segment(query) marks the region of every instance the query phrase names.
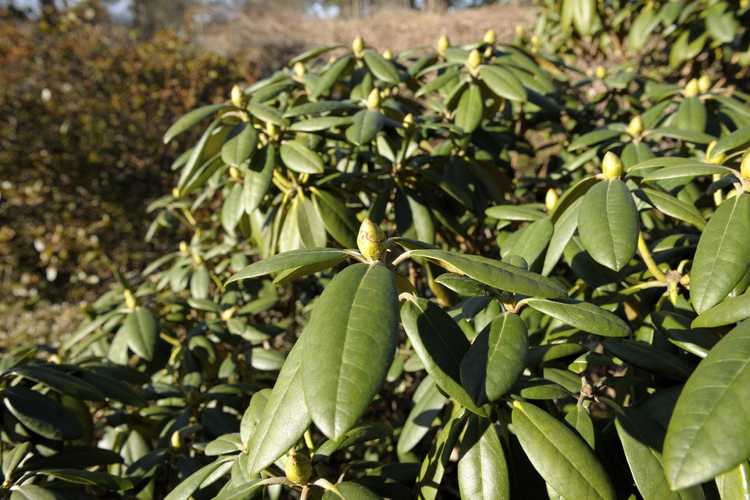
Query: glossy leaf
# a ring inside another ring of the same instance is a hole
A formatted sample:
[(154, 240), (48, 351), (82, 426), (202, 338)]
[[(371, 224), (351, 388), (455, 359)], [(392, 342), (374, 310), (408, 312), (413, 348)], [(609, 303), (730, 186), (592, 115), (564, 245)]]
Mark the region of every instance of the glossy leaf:
[(626, 322), (612, 313), (587, 302), (581, 302), (573, 300), (559, 300), (555, 301), (537, 298), (527, 298), (526, 302), (528, 306), (536, 310), (581, 330), (592, 334), (610, 337), (624, 337), (630, 335), (631, 331)]
[(725, 298), (747, 271), (750, 261), (750, 199), (750, 195), (745, 194), (726, 200), (721, 204), (709, 221), (699, 240), (690, 275), (690, 296), (692, 305), (699, 314), (713, 307)]
[(435, 380), (436, 385), (458, 403), (479, 415), (485, 415), (485, 411), (477, 406), (462, 385), (460, 377), (461, 360), (469, 348), (469, 342), (453, 319), (445, 312), (432, 302), (424, 299), (406, 300), (401, 309), (401, 321), (411, 343), (429, 375)]
[(664, 444), (664, 457), (666, 474), (672, 488), (684, 488), (702, 483), (739, 464), (750, 456), (750, 435), (746, 432), (750, 424), (750, 409), (746, 404), (750, 397), (750, 322), (746, 321), (737, 326), (712, 348), (695, 370), (683, 388), (671, 418)]
[(463, 274), (484, 284), (497, 289), (525, 295), (549, 298), (566, 296), (566, 290), (556, 281), (496, 260), (475, 256), (464, 255), (441, 250), (425, 250), (412, 250), (411, 255), (415, 257), (422, 257), (436, 261), (452, 272)]
[(302, 359), (305, 354), (304, 336), (297, 342), (287, 357), (256, 425), (245, 448), (248, 455), (247, 466), (250, 474), (256, 474), (270, 465), (292, 447), (310, 425), (311, 417), (306, 405), (302, 385)]
[(346, 251), (333, 248), (306, 248), (278, 254), (252, 264), (244, 268), (227, 281), (227, 285), (234, 282), (280, 272), (290, 269), (306, 266), (317, 265), (325, 263), (333, 266), (347, 258), (349, 255)]
[(525, 362), (528, 342), (526, 326), (523, 321), (517, 314), (505, 313), (492, 320), (489, 328), (479, 333), (461, 362), (460, 369), (460, 375), (462, 383), (475, 402), (480, 403), (497, 400), (511, 389), (525, 367)]
[(302, 367), (304, 394), (312, 419), (320, 430), (330, 438), (337, 438), (355, 424), (379, 389), (384, 379), (394, 353), (398, 326), (398, 306), (394, 274), (381, 264), (353, 264), (338, 274), (325, 289), (318, 301), (305, 331), (305, 350), (317, 355), (304, 357)]
[(564, 498), (615, 500), (616, 496), (605, 470), (585, 443), (562, 423), (539, 408), (529, 403), (515, 401), (512, 413), (512, 427), (524, 451), (534, 467), (550, 486)]
[(578, 222), (578, 228), (582, 244), (586, 250), (596, 262), (616, 271), (622, 269), (635, 254), (638, 232), (638, 214), (631, 194), (624, 182), (619, 180), (612, 180), (599, 183), (590, 189), (584, 197), (580, 207)]
[(494, 426), (490, 422), (472, 415), (467, 423), (467, 427), (461, 439), (460, 454), (457, 469), (460, 495), (462, 500), (510, 500), (510, 481), (503, 449)]
[(304, 173), (313, 174), (322, 173), (324, 169), (324, 165), (323, 161), (319, 155), (299, 142), (295, 141), (286, 141), (281, 144), (280, 149), (280, 157), (284, 164), (290, 169), (299, 173)]

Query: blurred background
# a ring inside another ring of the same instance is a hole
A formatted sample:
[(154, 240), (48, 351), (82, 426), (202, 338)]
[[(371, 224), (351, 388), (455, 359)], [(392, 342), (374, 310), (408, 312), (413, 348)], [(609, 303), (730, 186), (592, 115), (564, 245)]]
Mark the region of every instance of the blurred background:
[(473, 40), (492, 27), (501, 39), (510, 39), (517, 24), (528, 25), (534, 16), (530, 1), (423, 0), (0, 0), (0, 270), (0, 345), (22, 340), (21, 336), (50, 337), (67, 331), (77, 320), (77, 311), (110, 283), (116, 270), (138, 269), (154, 255), (176, 244), (163, 235), (148, 242), (149, 202), (168, 191), (173, 179), (169, 166), (183, 146), (196, 138), (188, 136), (166, 148), (160, 138), (178, 116), (201, 104), (223, 101), (234, 83), (248, 83), (279, 68), (292, 55), (313, 46), (348, 43), (360, 33), (372, 47), (395, 50), (432, 45), (443, 32), (457, 43)]

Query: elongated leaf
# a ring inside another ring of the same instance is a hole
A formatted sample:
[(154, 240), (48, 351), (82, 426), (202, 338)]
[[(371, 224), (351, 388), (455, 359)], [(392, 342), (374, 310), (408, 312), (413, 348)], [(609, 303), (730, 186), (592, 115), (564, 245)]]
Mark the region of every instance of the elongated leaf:
[(511, 313), (504, 313), (493, 320), (489, 327), (479, 334), (461, 361), (460, 370), (460, 375), (462, 383), (475, 402), (480, 404), (489, 401), (495, 401), (510, 390), (524, 369), (528, 344), (526, 325), (520, 317)]
[(336, 491), (326, 490), (321, 499), (322, 500), (382, 500), (382, 497), (374, 493), (366, 487), (354, 482), (349, 481), (345, 481), (335, 485)]
[(720, 138), (712, 150), (712, 155), (717, 155), (729, 153), (739, 150), (746, 149), (750, 144), (750, 127), (744, 127), (738, 129), (731, 133)]
[(316, 81), (311, 91), (311, 97), (316, 99), (320, 96), (329, 92), (338, 79), (347, 69), (352, 61), (353, 57), (350, 53), (341, 57), (328, 68), (318, 81)]
[(508, 471), (503, 449), (494, 426), (489, 422), (479, 417), (473, 416), (469, 420), (465, 432), (461, 439), (460, 454), (457, 470), (460, 494), (462, 500), (510, 500), (510, 484)]
[(230, 458), (221, 458), (199, 469), (186, 478), (163, 499), (166, 500), (187, 500), (192, 497), (193, 493), (198, 490), (205, 481), (229, 462)]
[(578, 226), (582, 244), (591, 257), (598, 263), (616, 271), (622, 269), (634, 255), (638, 236), (638, 216), (636, 207), (629, 189), (623, 181), (617, 179), (597, 184), (588, 191), (584, 197), (579, 211)]
[(750, 399), (750, 321), (745, 321), (731, 331), (711, 349), (695, 370), (683, 388), (671, 418), (664, 444), (665, 471), (672, 489), (684, 488), (702, 483), (739, 464), (750, 456), (750, 409), (747, 404)]
[(550, 486), (564, 498), (575, 499), (590, 499), (615, 500), (616, 496), (606, 472), (586, 444), (563, 424), (536, 406), (525, 402), (515, 401), (512, 413), (512, 422), (513, 430), (534, 467)]
[(347, 116), (324, 116), (322, 117), (316, 117), (294, 123), (289, 129), (293, 131), (310, 132), (316, 132), (331, 129), (352, 123), (352, 118)]
[(380, 131), (383, 127), (385, 123), (385, 116), (379, 112), (374, 110), (362, 110), (353, 117), (352, 125), (345, 132), (347, 139), (356, 145), (362, 145), (370, 143)]
[(483, 112), (483, 101), (480, 88), (477, 84), (473, 83), (466, 88), (462, 94), (455, 112), (455, 124), (466, 132), (471, 133), (478, 127), (481, 121)]
[(716, 484), (721, 500), (747, 500), (750, 496), (750, 467), (745, 460), (740, 465), (716, 477)]
[(139, 356), (149, 361), (152, 360), (158, 338), (158, 327), (156, 319), (147, 307), (139, 306), (129, 313), (125, 320), (121, 329), (125, 336), (128, 347)]
[(528, 298), (526, 303), (532, 308), (583, 331), (598, 335), (612, 337), (624, 337), (629, 335), (631, 331), (627, 324), (617, 316), (612, 313), (590, 303), (571, 300), (559, 300), (555, 301), (536, 298)]
[(479, 73), (482, 80), (493, 93), (500, 97), (514, 101), (522, 102), (526, 101), (527, 97), (526, 90), (516, 76), (510, 71), (500, 66), (482, 65), (479, 69)]
[(302, 368), (305, 399), (316, 426), (329, 438), (337, 438), (353, 426), (365, 410), (383, 382), (394, 353), (398, 328), (398, 304), (394, 274), (381, 264), (354, 264), (342, 271), (328, 285), (317, 302), (305, 332), (305, 351), (316, 354), (303, 358)]
[(311, 150), (299, 142), (295, 141), (286, 141), (281, 144), (280, 149), (280, 153), (281, 159), (286, 166), (292, 170), (301, 173), (307, 173), (311, 174), (322, 173), (324, 169), (324, 164), (322, 159), (316, 152)]
[(528, 206), (508, 205), (497, 205), (486, 209), (485, 214), (489, 217), (495, 218), (500, 220), (521, 221), (535, 221), (544, 218), (544, 213), (539, 210)]
[(657, 181), (690, 177), (720, 175), (732, 175), (733, 171), (729, 168), (718, 165), (704, 164), (697, 162), (683, 165), (676, 165), (649, 171), (643, 175), (644, 181)]
[(504, 259), (514, 255), (522, 257), (528, 264), (529, 268), (535, 268), (534, 265), (547, 247), (554, 230), (552, 222), (546, 217), (530, 224), (521, 230), (516, 232), (512, 243), (506, 247), (502, 254)]
[(733, 297), (728, 297), (716, 305), (702, 312), (691, 324), (691, 328), (708, 328), (732, 324), (750, 317), (750, 291), (739, 296)]
[(398, 71), (391, 61), (385, 59), (383, 56), (372, 50), (366, 50), (364, 53), (364, 59), (365, 63), (372, 73), (380, 80), (393, 84), (398, 84), (400, 81), (400, 77)]
[(579, 214), (579, 210), (582, 200), (579, 198), (564, 211), (554, 224), (553, 233), (548, 245), (542, 270), (542, 275), (546, 276), (550, 274), (558, 262), (570, 240), (573, 236), (577, 228)]
[(693, 225), (701, 230), (705, 225), (705, 221), (699, 210), (692, 205), (668, 194), (654, 189), (647, 188), (643, 188), (642, 192), (645, 196), (645, 200), (651, 204), (658, 210), (665, 214)]
[(232, 233), (237, 225), (244, 212), (243, 199), (243, 184), (235, 183), (231, 188), (222, 206), (221, 217), (222, 225), (227, 232)]
[(27, 428), (45, 438), (53, 440), (64, 440), (75, 439), (81, 436), (83, 431), (78, 421), (58, 402), (35, 391), (21, 387), (8, 387), (3, 390), (2, 396), (6, 407), (11, 414)]
[(163, 138), (165, 144), (171, 141), (173, 138), (187, 130), (209, 116), (218, 112), (218, 111), (228, 107), (226, 104), (215, 104), (200, 107), (189, 112), (180, 118), (168, 129)]
[(562, 297), (566, 295), (565, 289), (556, 281), (528, 271), (491, 259), (475, 256), (462, 255), (441, 250), (421, 249), (412, 251), (411, 255), (415, 257), (422, 257), (436, 261), (452, 272), (464, 274), (473, 279), (494, 288), (510, 292), (531, 296), (549, 298)]
[(286, 270), (288, 269), (324, 263), (330, 263), (330, 267), (344, 260), (349, 254), (344, 250), (332, 248), (305, 248), (282, 253), (254, 263), (244, 268), (227, 281), (226, 285), (238, 281), (253, 278)]
[(690, 275), (690, 293), (692, 305), (699, 314), (713, 307), (725, 298), (747, 271), (750, 261), (750, 195), (744, 194), (724, 201), (712, 216), (699, 240)]
[(245, 213), (250, 214), (260, 205), (272, 182), (272, 176), (276, 161), (276, 148), (273, 144), (269, 144), (260, 153), (253, 156), (248, 171), (245, 175), (242, 194), (242, 203)]
[(572, 142), (568, 148), (571, 152), (579, 149), (597, 144), (614, 139), (620, 136), (623, 132), (619, 130), (607, 128), (592, 131), (580, 136), (574, 140)]
[(329, 234), (340, 244), (346, 248), (352, 248), (356, 245), (355, 236), (357, 229), (356, 219), (347, 207), (337, 198), (328, 192), (321, 190), (315, 190), (313, 200)]
[(630, 434), (617, 419), (615, 423), (617, 432), (623, 447), (627, 461), (638, 489), (645, 500), (702, 500), (704, 496), (702, 490), (698, 487), (675, 491), (671, 491), (662, 466), (662, 458), (660, 453), (641, 442)]
[(438, 389), (432, 377), (426, 376), (420, 384), (417, 390), (421, 395), (407, 417), (406, 421), (403, 426), (397, 444), (397, 451), (400, 456), (408, 452), (416, 446), (419, 442), (429, 431), (447, 400), (447, 399)]
[(477, 406), (462, 385), (460, 379), (461, 360), (469, 348), (469, 343), (464, 334), (452, 318), (435, 304), (425, 299), (406, 300), (401, 309), (401, 321), (412, 345), (428, 373), (435, 381), (436, 385), (457, 402), (468, 409), (480, 415), (486, 415), (485, 411)]
[(303, 337), (297, 342), (286, 359), (258, 422), (246, 446), (248, 456), (247, 467), (251, 475), (258, 473), (270, 465), (293, 446), (309, 426), (311, 418), (305, 402), (302, 384), (302, 359), (305, 354)]
[(21, 376), (28, 379), (45, 385), (63, 394), (66, 394), (80, 400), (103, 401), (105, 396), (97, 388), (86, 381), (65, 372), (52, 366), (38, 365), (29, 365), (17, 366), (5, 373)]
[(223, 145), (221, 152), (222, 159), (226, 164), (237, 167), (242, 165), (251, 158), (256, 151), (258, 140), (257, 133), (252, 125), (246, 124), (242, 130)]

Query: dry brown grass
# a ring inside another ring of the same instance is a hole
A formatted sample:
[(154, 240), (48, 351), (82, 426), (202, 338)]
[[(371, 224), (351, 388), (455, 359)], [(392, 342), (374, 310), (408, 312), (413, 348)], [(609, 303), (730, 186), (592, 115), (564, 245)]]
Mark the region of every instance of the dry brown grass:
[(197, 41), (208, 48), (225, 54), (240, 55), (261, 65), (270, 65), (272, 70), (280, 67), (288, 57), (312, 47), (339, 44), (348, 45), (354, 37), (361, 34), (369, 45), (382, 50), (387, 48), (397, 52), (422, 47), (431, 47), (443, 32), (448, 35), (453, 43), (459, 44), (479, 40), (486, 29), (494, 29), (498, 34), (499, 40), (511, 40), (516, 24), (529, 25), (533, 19), (534, 8), (511, 5), (499, 5), (442, 13), (432, 13), (392, 7), (381, 9), (364, 18), (322, 20), (306, 15), (295, 9), (271, 8), (257, 8), (248, 10), (231, 22), (209, 27), (197, 35)]

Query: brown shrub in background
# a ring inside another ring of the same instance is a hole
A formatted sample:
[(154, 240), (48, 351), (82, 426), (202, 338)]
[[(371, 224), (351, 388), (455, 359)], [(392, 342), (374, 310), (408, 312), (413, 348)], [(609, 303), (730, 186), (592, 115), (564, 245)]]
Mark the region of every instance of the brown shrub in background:
[(172, 176), (169, 167), (180, 145), (162, 146), (161, 136), (175, 118), (199, 104), (223, 100), (234, 82), (252, 79), (237, 62), (198, 49), (173, 33), (161, 33), (147, 41), (139, 41), (127, 30), (106, 24), (88, 24), (68, 15), (53, 27), (40, 23), (0, 20), (0, 139), (0, 305), (20, 300), (28, 304), (38, 300), (77, 301), (99, 293), (96, 284), (111, 277), (114, 268), (137, 268), (151, 249), (143, 240), (150, 218), (145, 212), (149, 200), (164, 193)]

